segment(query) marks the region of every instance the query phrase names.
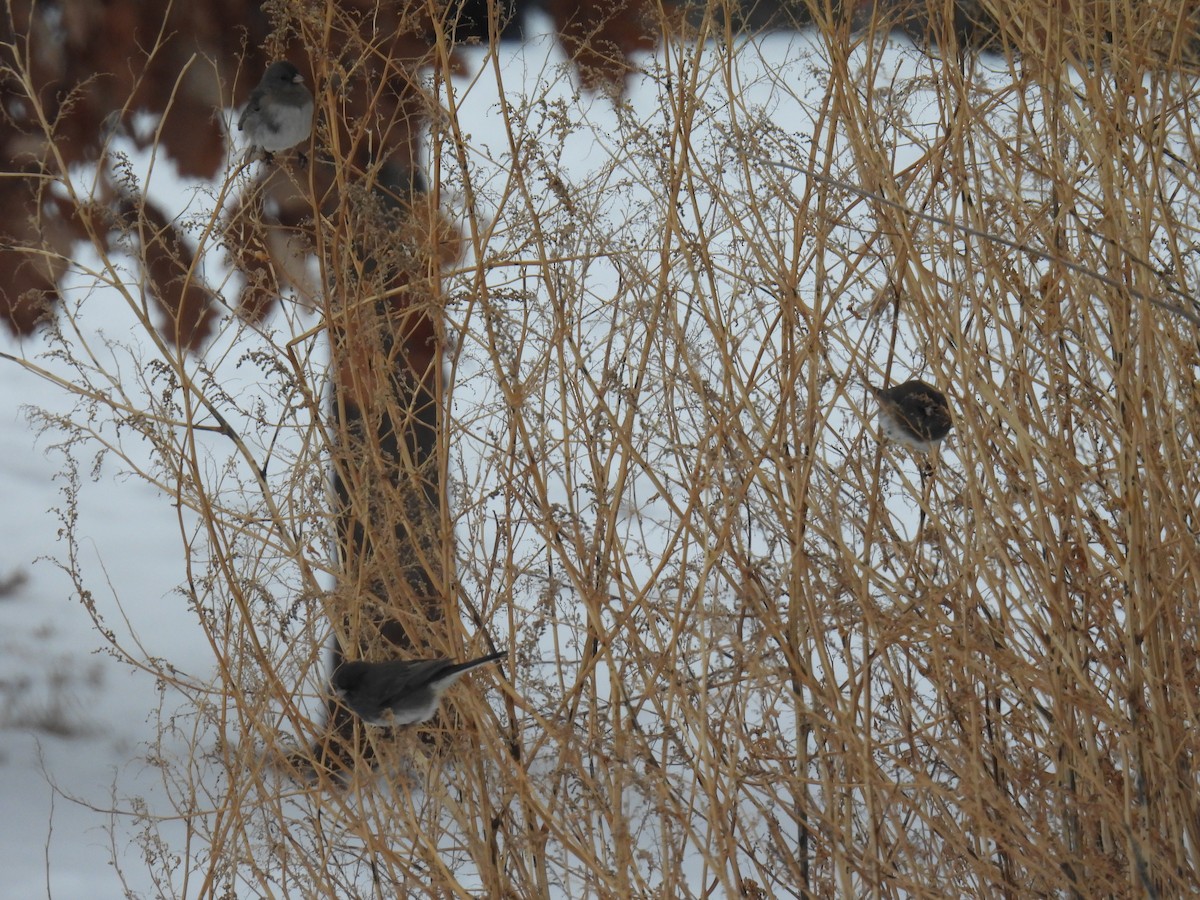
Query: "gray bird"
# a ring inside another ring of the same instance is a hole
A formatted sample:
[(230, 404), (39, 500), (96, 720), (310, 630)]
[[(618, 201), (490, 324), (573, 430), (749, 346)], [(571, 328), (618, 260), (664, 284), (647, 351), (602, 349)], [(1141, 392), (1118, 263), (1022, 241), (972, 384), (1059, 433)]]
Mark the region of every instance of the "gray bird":
[(953, 424), (948, 402), (944, 394), (935, 388), (919, 380), (911, 380), (900, 385), (885, 389), (876, 388), (868, 383), (867, 387), (872, 391), (879, 403), (878, 417), (881, 430), (886, 437), (920, 452), (930, 452), (949, 434)]
[(502, 652), (460, 663), (444, 658), (428, 660), (398, 660), (382, 662), (355, 661), (343, 663), (332, 675), (332, 687), (343, 703), (367, 723), (380, 726), (408, 725), (423, 722), (433, 717), (439, 706), (442, 695), (462, 674), (471, 669), (503, 658), (506, 654)]
[(246, 133), (251, 145), (262, 149), (268, 160), (274, 152), (285, 150), (305, 140), (311, 134), (314, 103), (312, 95), (304, 83), (304, 78), (292, 63), (278, 60), (268, 67), (261, 81), (250, 93), (246, 106), (238, 119), (238, 129)]

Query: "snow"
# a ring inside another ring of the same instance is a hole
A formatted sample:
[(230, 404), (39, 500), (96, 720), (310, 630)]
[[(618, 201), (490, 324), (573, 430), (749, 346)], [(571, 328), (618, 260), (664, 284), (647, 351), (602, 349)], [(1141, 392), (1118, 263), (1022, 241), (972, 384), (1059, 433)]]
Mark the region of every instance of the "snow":
[[(5, 809), (0, 850), (6, 897), (124, 897), (124, 892), (112, 868), (114, 840), (109, 830), (121, 802), (113, 793), (143, 795), (151, 804), (158, 797), (156, 772), (146, 763), (143, 745), (154, 735), (159, 695), (154, 678), (115, 661), (66, 573), (52, 560), (66, 558), (58, 510), (64, 509), (62, 455), (54, 449), (55, 434), (33, 432), (24, 411), (28, 407), (67, 412), (62, 390), (6, 362), (0, 384), (0, 492), (5, 513), (0, 519), (0, 574), (26, 573), (26, 583), (0, 602), (0, 791)], [(159, 493), (138, 479), (117, 478), (108, 466), (80, 495), (79, 514), (85, 539), (78, 549), (94, 586), (113, 585), (112, 592), (95, 600), (105, 619), (121, 619), (118, 596), (135, 632), (151, 652), (199, 670), (210, 664), (193, 639), (196, 624), (172, 595), (180, 580), (181, 558), (178, 523), (170, 506)], [(114, 844), (136, 878), (143, 868), (122, 824)], [(31, 337), (19, 348), (6, 338), (4, 350), (35, 354), (42, 340)], [(132, 638), (122, 620), (113, 626)]]
[[(192, 751), (186, 723), (157, 737), (174, 712), (188, 717), (198, 696), (113, 658), (97, 627), (108, 629), (132, 657), (169, 659), (185, 686), (203, 684), (213, 668), (213, 656), (186, 591), (186, 546), (194, 536), (196, 517), (176, 509), (160, 459), (127, 435), (104, 432), (159, 481), (154, 487), (110, 453), (93, 473), (94, 447), (78, 446), (78, 550), (61, 535), (69, 466), (54, 428), (40, 431), (26, 417), (29, 407), (77, 417), (83, 414), (60, 387), (7, 361), (0, 361), (0, 492), (5, 513), (0, 519), (0, 577), (23, 571), (29, 579), (0, 604), (0, 802), (5, 812), (0, 853), (6, 896), (117, 898), (128, 888), (153, 896), (152, 877), (169, 869), (155, 840), (182, 846), (186, 832), (174, 817), (178, 774)], [(619, 117), (605, 97), (577, 96), (559, 74), (548, 91), (538, 79), (564, 62), (543, 37), (538, 50), (509, 51), (505, 64), (513, 104), (544, 90), (545, 110), (559, 112), (575, 125), (556, 143), (554, 115), (548, 112), (539, 151), (558, 156), (563, 172), (605, 201), (594, 217), (627, 249), (648, 238), (637, 229), (660, 219), (659, 198), (643, 190), (654, 172), (633, 169), (614, 146), (641, 123), (646, 140), (655, 139), (664, 95), (653, 80), (639, 81)], [(455, 372), (460, 391), (451, 413), (465, 434), (454, 465), (477, 499), (486, 495), (488, 431), (505, 402), (471, 329), (479, 325), (459, 305), (448, 311), (462, 337)], [(486, 68), (463, 102), (461, 120), (472, 122), (472, 165), (482, 213), (503, 217), (493, 199), (501, 194), (509, 163), (507, 142), (495, 126), (499, 95)], [(645, 556), (630, 560), (630, 583), (650, 582), (674, 515), (667, 498), (681, 474), (664, 468), (657, 481), (645, 473), (627, 484), (625, 527)], [(761, 69), (742, 72), (746, 108), (756, 103), (801, 138), (810, 120), (804, 97), (786, 96), (762, 73), (796, 55), (796, 36), (768, 38), (757, 47)], [(129, 361), (154, 351), (137, 345), (135, 320), (118, 296), (91, 294), (83, 339), (99, 347), (102, 334), (133, 344)], [(497, 521), (514, 529), (512, 541), (536, 540), (494, 503), (482, 503), (463, 532), (464, 557), (485, 561), (497, 541)], [(221, 361), (221, 374), (252, 393), (258, 381), (235, 364), (241, 350), (258, 338), (230, 323), (205, 358)], [(600, 261), (586, 273), (590, 306), (577, 334), (585, 340), (606, 334), (604, 297), (616, 284), (616, 274)], [(0, 350), (70, 374), (42, 356), (49, 345), (44, 335), (22, 341), (0, 336)], [(63, 559), (77, 551), (95, 611), (94, 620), (71, 580), (53, 559)], [(213, 437), (201, 458), (215, 481), (229, 450)], [(635, 341), (613, 348), (600, 339), (580, 352), (587, 358), (638, 351)], [(149, 398), (156, 386), (126, 360), (130, 392)], [(577, 501), (565, 469), (551, 495), (568, 507)], [(246, 420), (247, 439), (260, 454), (271, 439), (270, 430), (256, 432)], [(520, 283), (517, 275), (501, 273), (493, 280), (497, 294)], [(486, 598), (488, 568), (483, 564), (469, 585)], [(561, 589), (532, 577), (517, 585), (533, 592)], [(298, 452), (294, 434), (282, 436), (280, 455)], [(787, 248), (791, 224), (780, 215), (779, 246)], [(469, 290), (470, 277), (447, 281), (451, 293)], [(760, 348), (744, 346), (736, 358), (752, 361)], [(162, 816), (152, 831), (142, 829), (143, 817)], [(313, 700), (312, 672), (298, 665)], [(627, 319), (612, 331), (639, 335)], [(797, 173), (779, 171), (782, 185), (798, 181)], [(846, 404), (839, 413), (858, 423), (858, 413)], [(559, 623), (564, 644), (577, 633)], [(711, 348), (697, 344), (697, 367)], [(663, 412), (648, 406), (637, 414), (651, 418)], [(261, 403), (271, 403), (270, 385), (261, 388)], [(667, 460), (669, 447), (645, 448)], [(550, 425), (544, 437), (567, 440)], [(192, 193), (188, 202), (204, 204), (204, 193)], [(674, 402), (666, 392), (659, 397), (664, 409)], [(280, 316), (272, 327), (291, 328)]]

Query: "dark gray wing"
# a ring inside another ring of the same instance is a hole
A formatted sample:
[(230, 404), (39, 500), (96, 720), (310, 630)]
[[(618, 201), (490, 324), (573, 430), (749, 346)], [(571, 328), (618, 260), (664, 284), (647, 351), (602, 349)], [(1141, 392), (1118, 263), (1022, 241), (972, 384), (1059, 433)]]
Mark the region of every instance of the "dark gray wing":
[(239, 131), (243, 130), (248, 119), (252, 114), (256, 115), (260, 113), (262, 108), (262, 101), (264, 93), (261, 86), (255, 88), (249, 96), (247, 103), (238, 120), (238, 127)]
[(910, 381), (894, 389), (890, 393), (897, 406), (897, 412), (916, 435), (925, 440), (940, 440), (948, 434), (953, 424), (948, 403), (944, 395), (936, 389), (919, 381)]

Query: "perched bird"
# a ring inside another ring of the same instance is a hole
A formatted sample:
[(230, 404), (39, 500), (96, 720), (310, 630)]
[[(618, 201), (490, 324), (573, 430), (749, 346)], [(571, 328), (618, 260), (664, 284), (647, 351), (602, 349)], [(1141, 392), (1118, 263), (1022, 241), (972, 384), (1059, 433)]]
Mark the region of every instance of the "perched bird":
[(311, 134), (314, 105), (313, 96), (305, 85), (303, 77), (294, 65), (287, 61), (276, 61), (268, 67), (261, 81), (250, 93), (246, 106), (238, 120), (238, 129), (246, 133), (251, 145), (262, 149), (268, 161), (274, 152), (285, 150), (305, 140)]
[(930, 452), (947, 436), (953, 424), (948, 402), (944, 394), (935, 388), (919, 380), (911, 380), (900, 385), (885, 389), (876, 388), (868, 383), (867, 387), (873, 392), (879, 403), (878, 419), (883, 434), (888, 438), (920, 452)]
[(442, 658), (429, 660), (398, 660), (382, 662), (355, 661), (343, 663), (332, 675), (332, 686), (342, 702), (367, 723), (382, 726), (416, 724), (430, 719), (437, 711), (442, 695), (462, 674), (471, 669), (503, 658), (506, 654), (502, 652), (461, 663)]

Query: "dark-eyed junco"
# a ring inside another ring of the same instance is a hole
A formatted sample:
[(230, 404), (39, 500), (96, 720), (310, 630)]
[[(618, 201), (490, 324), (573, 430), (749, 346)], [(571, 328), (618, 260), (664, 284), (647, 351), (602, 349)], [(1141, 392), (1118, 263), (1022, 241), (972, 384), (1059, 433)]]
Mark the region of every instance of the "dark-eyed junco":
[(253, 147), (261, 148), (269, 160), (272, 153), (288, 149), (306, 139), (311, 134), (314, 103), (312, 95), (304, 83), (303, 77), (292, 63), (278, 60), (268, 67), (261, 81), (250, 93), (246, 106), (238, 120), (238, 130), (244, 131)]
[(879, 424), (886, 437), (920, 452), (930, 452), (948, 435), (953, 423), (948, 403), (944, 394), (935, 388), (919, 380), (911, 380), (900, 385), (881, 390), (867, 383), (879, 402)]
[(416, 660), (401, 660), (381, 662), (356, 661), (343, 663), (332, 675), (332, 686), (342, 702), (367, 723), (382, 726), (416, 724), (430, 719), (437, 711), (442, 695), (462, 674), (473, 668), (503, 658), (506, 653), (496, 653), (466, 662), (456, 663), (448, 659)]

